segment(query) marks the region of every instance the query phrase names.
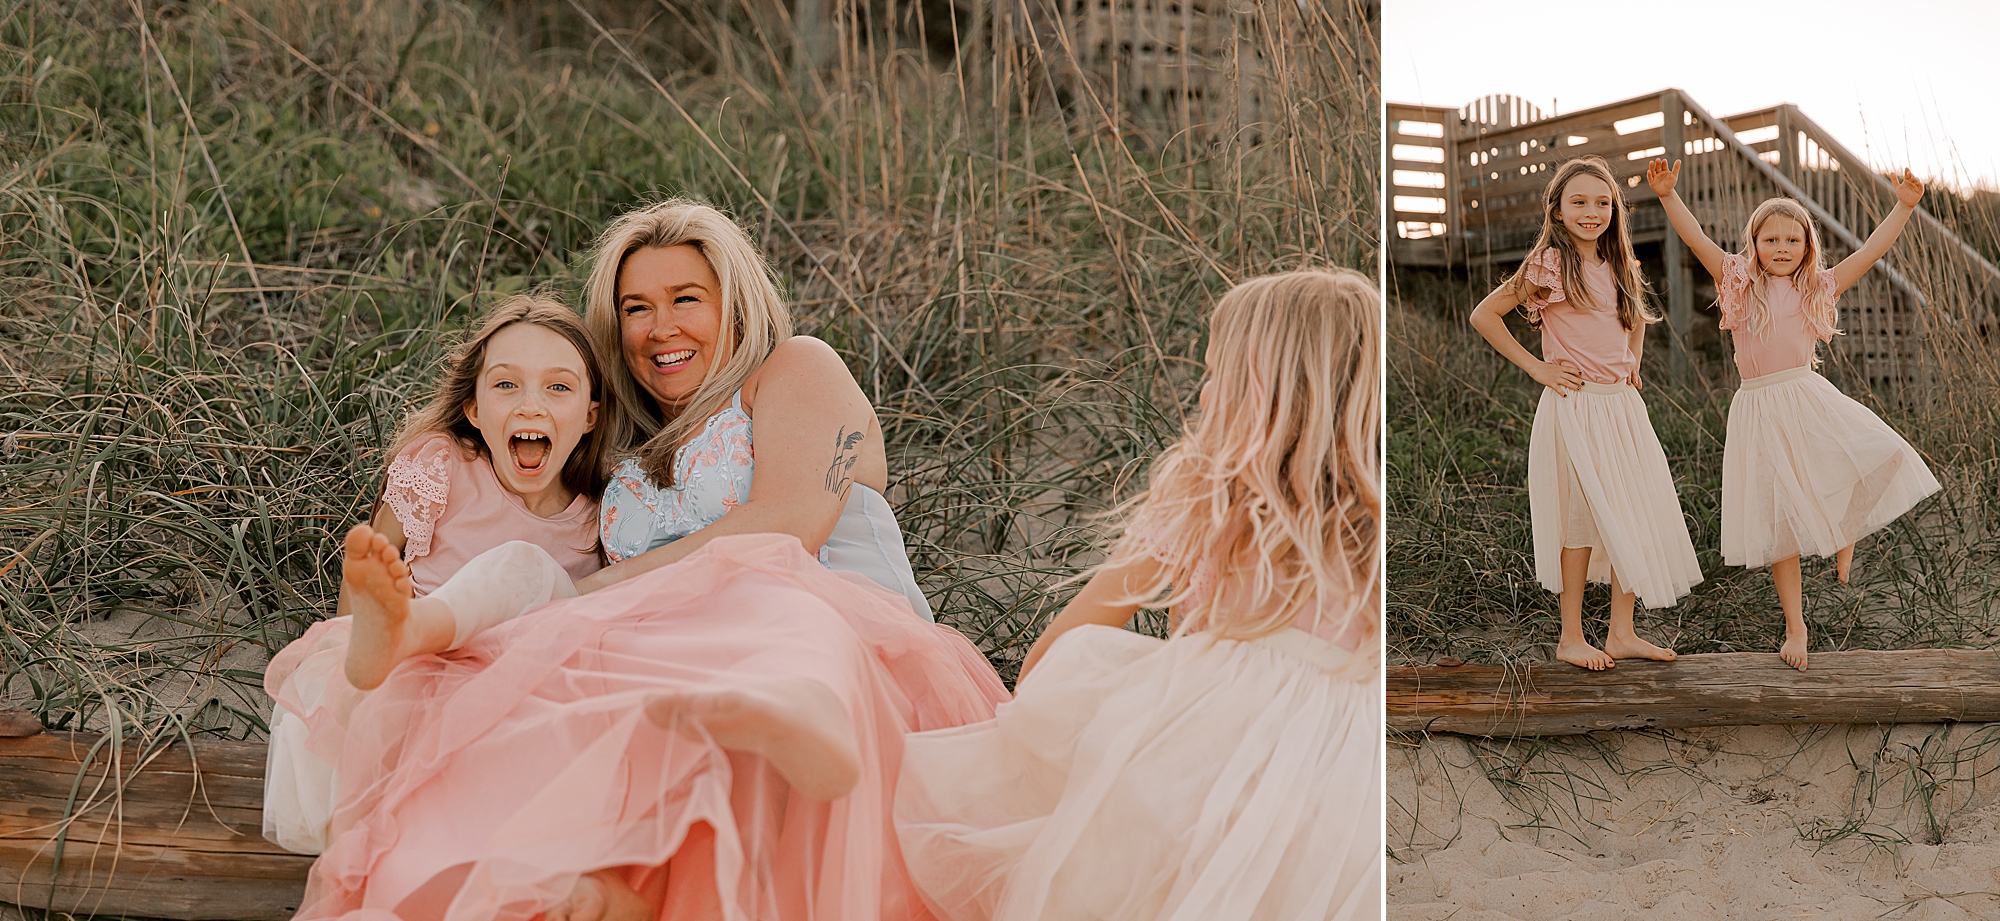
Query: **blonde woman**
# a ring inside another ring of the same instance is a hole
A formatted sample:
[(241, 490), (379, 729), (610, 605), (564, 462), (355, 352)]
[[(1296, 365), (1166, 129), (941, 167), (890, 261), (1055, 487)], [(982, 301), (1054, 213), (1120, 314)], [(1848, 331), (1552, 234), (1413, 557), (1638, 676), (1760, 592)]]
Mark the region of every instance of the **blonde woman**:
[[(987, 719), (1007, 693), (983, 657), (958, 633), (930, 622), (885, 501), (887, 466), (875, 413), (835, 353), (821, 341), (795, 336), (767, 264), (738, 226), (713, 208), (677, 199), (625, 214), (598, 240), (584, 318), (603, 355), (622, 355), (625, 374), (608, 373), (604, 435), (620, 462), (603, 494), (598, 532), (609, 566), (576, 582), (577, 598), (539, 587), (525, 593), (477, 559), (462, 571), (488, 574), (453, 597), (479, 599), (490, 627), (452, 651), (398, 661), (346, 724), (333, 838), (313, 870), (300, 918), (353, 917), (647, 921), (655, 917), (877, 919), (928, 917), (899, 859), (891, 823), (892, 787), (905, 733)], [(406, 606), (407, 583), (393, 558), (378, 561), (376, 604)]]
[[(948, 921), (1360, 918), (1376, 915), (1380, 891), (1381, 703), (1379, 677), (1378, 296), (1358, 272), (1300, 271), (1245, 281), (1221, 299), (1212, 320), (1201, 415), (1155, 464), (1148, 489), (1123, 509), (1123, 535), (1027, 656), (1017, 698), (988, 723), (914, 735), (908, 740), (896, 810), (904, 857), (933, 911)], [(1166, 608), (1177, 623), (1167, 642), (1119, 629), (1142, 607)]]

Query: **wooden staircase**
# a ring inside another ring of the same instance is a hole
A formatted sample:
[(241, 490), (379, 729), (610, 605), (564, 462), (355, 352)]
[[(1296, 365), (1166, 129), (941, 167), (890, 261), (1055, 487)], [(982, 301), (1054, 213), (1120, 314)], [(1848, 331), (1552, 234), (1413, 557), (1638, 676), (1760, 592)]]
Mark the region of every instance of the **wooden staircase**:
[[(1766, 198), (1785, 196), (1799, 200), (1818, 220), (1829, 266), (1854, 251), (1895, 204), (1893, 186), (1796, 108), (1788, 104), (1717, 119), (1679, 90), (1673, 89), (1551, 118), (1510, 97), (1489, 97), (1459, 110), (1394, 103), (1387, 104), (1390, 185), (1389, 255), (1397, 266), (1496, 267), (1521, 261), (1540, 228), (1540, 197), (1551, 170), (1567, 159), (1592, 154), (1605, 158), (1625, 187), (1635, 244), (1658, 246), (1661, 268), (1651, 280), (1664, 297), (1673, 370), (1683, 373), (1696, 317), (1697, 287), (1713, 287), (1669, 226), (1663, 210), (1642, 179), (1647, 161), (1661, 156), (1684, 161), (1678, 191), (1713, 240), (1734, 252), (1751, 211)], [(1847, 334), (1833, 342), (1832, 362), (1879, 394), (1908, 399), (1934, 384), (1929, 350), (1947, 345), (1983, 345), (2000, 333), (2000, 271), (1929, 214), (1919, 211), (1889, 254), (1841, 300), (1841, 325)]]

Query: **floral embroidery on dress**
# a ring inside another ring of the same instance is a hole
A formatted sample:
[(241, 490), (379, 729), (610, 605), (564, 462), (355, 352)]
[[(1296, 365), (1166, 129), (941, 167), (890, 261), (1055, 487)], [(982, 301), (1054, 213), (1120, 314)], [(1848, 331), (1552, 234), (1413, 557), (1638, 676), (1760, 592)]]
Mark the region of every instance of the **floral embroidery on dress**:
[(637, 457), (624, 460), (613, 470), (600, 512), (602, 542), (607, 558), (616, 563), (683, 537), (713, 522), (746, 500), (754, 469), (751, 419), (742, 411), (739, 398), (707, 420), (702, 431), (675, 452), (676, 486), (660, 489), (647, 480)]
[(389, 466), (382, 498), (402, 526), (406, 540), (404, 560), (414, 560), (429, 553), (437, 521), (442, 517), (449, 495), (449, 470), (453, 445), (449, 436), (433, 433), (405, 448)]

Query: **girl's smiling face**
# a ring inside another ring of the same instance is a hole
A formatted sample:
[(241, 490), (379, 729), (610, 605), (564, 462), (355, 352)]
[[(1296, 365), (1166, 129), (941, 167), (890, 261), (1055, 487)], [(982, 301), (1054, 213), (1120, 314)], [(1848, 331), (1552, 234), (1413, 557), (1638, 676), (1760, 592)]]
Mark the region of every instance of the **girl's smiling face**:
[(722, 320), (720, 284), (706, 257), (692, 244), (637, 249), (625, 258), (617, 277), (617, 297), (623, 358), (632, 377), (665, 408), (683, 403), (725, 357), (718, 352)]
[(1600, 177), (1585, 174), (1572, 177), (1564, 186), (1559, 203), (1561, 222), (1586, 254), (1595, 252), (1595, 242), (1609, 227), (1613, 216), (1615, 199), (1611, 188)]
[(1780, 214), (1767, 218), (1758, 230), (1755, 244), (1758, 261), (1766, 273), (1775, 276), (1791, 276), (1807, 255), (1808, 243), (1806, 229), (1795, 220)]
[(545, 518), (562, 512), (573, 498), (562, 483), (562, 469), (585, 434), (594, 429), (598, 406), (589, 390), (590, 377), (585, 358), (564, 335), (525, 321), (502, 328), (487, 341), (474, 399), (463, 406), (467, 419), (481, 432), (497, 477), (505, 488), (523, 499), (530, 511)]

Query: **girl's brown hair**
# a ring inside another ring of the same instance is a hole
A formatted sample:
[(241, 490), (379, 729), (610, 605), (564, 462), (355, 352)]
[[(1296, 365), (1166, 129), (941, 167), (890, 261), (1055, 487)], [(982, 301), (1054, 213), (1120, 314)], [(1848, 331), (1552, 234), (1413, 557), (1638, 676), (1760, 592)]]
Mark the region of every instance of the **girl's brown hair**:
[(597, 423), (582, 439), (561, 470), (561, 481), (571, 492), (597, 499), (608, 481), (604, 436), (619, 412), (614, 401), (605, 399), (605, 377), (599, 355), (580, 318), (554, 297), (543, 293), (511, 296), (492, 308), (469, 338), (450, 352), (434, 392), (424, 407), (406, 418), (388, 452), (384, 470), (409, 444), (432, 433), (446, 433), (464, 448), (488, 456), (484, 439), (465, 413), (465, 405), (474, 401), (488, 343), (503, 329), (523, 322), (557, 333), (577, 349), (587, 369), (590, 399), (598, 404)]
[(1564, 293), (1569, 302), (1580, 307), (1593, 304), (1582, 282), (1583, 260), (1575, 240), (1563, 224), (1561, 216), (1565, 186), (1580, 175), (1598, 178), (1610, 189), (1612, 200), (1611, 226), (1595, 240), (1597, 255), (1612, 269), (1617, 289), (1616, 309), (1622, 327), (1629, 331), (1641, 324), (1658, 322), (1661, 317), (1648, 306), (1645, 295), (1649, 290), (1632, 246), (1629, 211), (1620, 186), (1606, 161), (1596, 156), (1585, 156), (1563, 162), (1544, 189), (1544, 224), (1519, 271), (1507, 281), (1519, 295), (1530, 294), (1524, 272), (1546, 249), (1555, 249), (1561, 258)]
[[(778, 344), (793, 334), (793, 323), (767, 260), (736, 223), (713, 207), (685, 199), (670, 199), (621, 215), (598, 237), (584, 291), (586, 324), (605, 354), (617, 357), (621, 373), (610, 375), (608, 408), (615, 401), (622, 411), (609, 425), (599, 422), (611, 455), (637, 454), (647, 479), (661, 487), (674, 486), (672, 460), (678, 449), (724, 406)], [(719, 360), (710, 364), (708, 375), (681, 406), (661, 406), (634, 381), (631, 370), (623, 367), (622, 329), (618, 303), (618, 276), (627, 257), (641, 248), (662, 248), (692, 244), (706, 260), (720, 284), (721, 334), (717, 343)]]

